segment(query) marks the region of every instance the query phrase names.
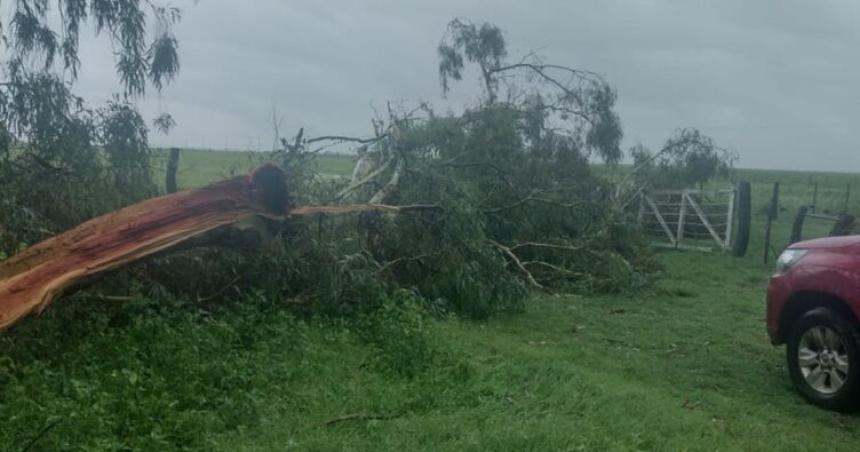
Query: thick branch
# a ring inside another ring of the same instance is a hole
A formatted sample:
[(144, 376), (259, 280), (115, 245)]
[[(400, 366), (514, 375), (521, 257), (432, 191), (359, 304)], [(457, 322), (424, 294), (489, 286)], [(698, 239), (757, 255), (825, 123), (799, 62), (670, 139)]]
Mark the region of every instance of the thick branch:
[(373, 180), (382, 173), (390, 166), (392, 159), (388, 159), (365, 177), (358, 181), (351, 184), (339, 192), (335, 197), (336, 201), (342, 199), (349, 194)]
[(402, 173), (405, 167), (405, 160), (402, 156), (398, 162), (390, 179), (370, 200), (370, 204), (377, 204), (382, 202), (394, 192), (398, 188), (401, 176)]
[(93, 219), (71, 230), (46, 240), (0, 263), (0, 329), (7, 328), (31, 312), (41, 312), (67, 289), (85, 280), (175, 247), (225, 226), (239, 223), (257, 216), (283, 218), (288, 212), (283, 171), (272, 165), (265, 165), (249, 176), (240, 176), (200, 189), (172, 194), (148, 200)]

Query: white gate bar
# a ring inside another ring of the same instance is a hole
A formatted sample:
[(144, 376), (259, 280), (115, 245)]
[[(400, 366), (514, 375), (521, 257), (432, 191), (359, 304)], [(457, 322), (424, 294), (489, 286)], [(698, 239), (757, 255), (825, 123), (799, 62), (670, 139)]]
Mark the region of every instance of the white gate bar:
[(713, 228), (704, 213), (695, 202), (691, 196), (685, 194), (684, 196), (693, 208), (704, 225), (714, 239), (720, 247), (724, 247), (724, 240), (720, 238), (720, 237)]
[(686, 200), (687, 196), (686, 192), (682, 192), (681, 199), (680, 207), (679, 216), (677, 227), (677, 236), (675, 244), (676, 246), (680, 245), (683, 239), (684, 235), (684, 229), (687, 206)]
[(731, 246), (732, 232), (734, 216), (734, 212), (735, 190), (733, 190), (729, 195), (728, 209), (727, 216), (727, 224), (726, 228), (725, 237), (724, 248), (727, 249)]
[(654, 213), (654, 214), (664, 231), (667, 235), (672, 245), (675, 246), (677, 245), (672, 233), (659, 211), (657, 207), (648, 195), (643, 194), (644, 197)]

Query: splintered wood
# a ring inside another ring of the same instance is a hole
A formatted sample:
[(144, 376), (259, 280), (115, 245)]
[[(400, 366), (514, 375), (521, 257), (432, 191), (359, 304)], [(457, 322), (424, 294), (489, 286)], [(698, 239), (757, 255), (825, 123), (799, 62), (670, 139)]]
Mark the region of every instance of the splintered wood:
[(205, 188), (172, 194), (148, 200), (93, 219), (68, 231), (46, 240), (0, 263), (0, 330), (7, 328), (31, 312), (41, 312), (65, 290), (79, 282), (154, 254), (225, 225), (231, 224), (256, 215), (278, 218), (286, 215), (288, 210), (283, 171), (273, 165), (267, 165), (246, 176), (242, 176), (216, 183)]
[(219, 182), (204, 188), (171, 194), (145, 201), (96, 218), (33, 246), (0, 263), (0, 330), (5, 330), (30, 313), (39, 313), (69, 288), (104, 273), (167, 250), (221, 228), (258, 217), (280, 220), (294, 216), (376, 211), (393, 213), (418, 209), (434, 208), (434, 206), (390, 206), (374, 204), (362, 204), (342, 206), (305, 206), (289, 210), (284, 173), (278, 166), (267, 164), (250, 174)]

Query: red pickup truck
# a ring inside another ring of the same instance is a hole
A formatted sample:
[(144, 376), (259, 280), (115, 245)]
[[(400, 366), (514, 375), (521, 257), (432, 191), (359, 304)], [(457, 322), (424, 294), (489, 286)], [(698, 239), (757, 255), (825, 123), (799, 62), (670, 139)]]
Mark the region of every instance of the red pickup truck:
[(787, 248), (778, 259), (775, 273), (771, 278), (767, 293), (767, 332), (774, 344), (786, 344), (787, 364), (793, 383), (805, 398), (814, 403), (827, 408), (843, 410), (856, 408), (860, 391), (860, 364), (858, 324), (860, 317), (860, 235), (819, 239), (796, 243)]

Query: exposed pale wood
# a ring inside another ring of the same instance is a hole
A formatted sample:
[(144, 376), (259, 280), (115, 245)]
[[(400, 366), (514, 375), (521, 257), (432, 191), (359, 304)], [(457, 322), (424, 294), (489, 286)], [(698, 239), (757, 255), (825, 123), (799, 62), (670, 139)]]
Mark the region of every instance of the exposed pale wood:
[(511, 260), (523, 274), (531, 285), (537, 288), (543, 289), (543, 286), (537, 281), (515, 253), (510, 248), (499, 243), (493, 240), (487, 240), (493, 245), (499, 249), (503, 253), (511, 259)]
[(275, 165), (265, 165), (249, 175), (222, 181), (200, 189), (175, 193), (152, 199), (103, 215), (35, 245), (0, 263), (0, 330), (6, 329), (30, 313), (39, 313), (71, 287), (104, 273), (167, 250), (216, 243), (240, 243), (245, 236), (252, 235), (264, 241), (271, 225), (289, 217), (374, 211), (389, 213), (439, 209), (437, 205), (417, 205), (391, 206), (379, 204), (366, 204), (339, 206), (305, 206), (289, 210), (284, 172)]
[(368, 203), (373, 204), (378, 204), (383, 202), (397, 190), (398, 188), (401, 176), (405, 168), (405, 159), (401, 156), (388, 182), (372, 196)]
[(256, 216), (283, 218), (287, 212), (286, 197), (283, 172), (273, 165), (265, 165), (250, 175), (233, 178), (201, 189), (171, 194), (148, 200), (90, 220), (68, 231), (46, 240), (0, 263), (0, 330), (7, 328), (28, 314), (42, 311), (68, 288), (84, 280), (162, 251), (226, 225), (232, 224)]

